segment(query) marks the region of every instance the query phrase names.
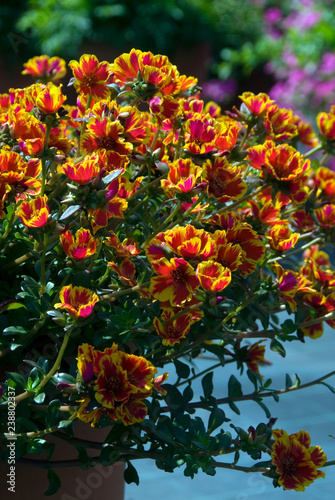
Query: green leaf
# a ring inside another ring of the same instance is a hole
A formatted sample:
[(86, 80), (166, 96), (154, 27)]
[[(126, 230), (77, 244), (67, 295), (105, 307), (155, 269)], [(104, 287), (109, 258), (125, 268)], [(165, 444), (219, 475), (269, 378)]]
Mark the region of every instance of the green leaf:
[(270, 349), (274, 352), (276, 352), (282, 356), (282, 357), (286, 357), (286, 352), (283, 346), (277, 339), (273, 339), (270, 344)]
[(72, 205), (67, 208), (59, 219), (59, 220), (63, 220), (69, 217), (77, 212), (81, 207), (80, 205)]
[(288, 389), (293, 386), (293, 383), (291, 378), (289, 374), (286, 374), (285, 386), (287, 390)]
[(256, 393), (258, 389), (258, 385), (259, 379), (256, 375), (252, 370), (248, 369), (247, 371), (247, 375), (249, 379), (253, 384), (255, 389), (255, 391)]
[(16, 384), (17, 385), (24, 389), (26, 388), (26, 381), (23, 376), (17, 373), (13, 372), (6, 372), (7, 377), (15, 382)]
[(335, 394), (335, 390), (334, 387), (329, 384), (325, 382), (321, 382), (319, 383), (327, 387), (331, 392)]
[(204, 376), (201, 381), (205, 399), (208, 400), (212, 394), (213, 392), (214, 387), (213, 386), (213, 372), (210, 372)]
[(265, 413), (267, 418), (271, 418), (271, 414), (269, 410), (265, 404), (258, 398), (255, 398), (254, 401), (263, 409)]
[(175, 358), (174, 362), (176, 370), (177, 376), (181, 378), (186, 379), (189, 377), (190, 373), (190, 369), (189, 365), (186, 364), (176, 359)]
[(129, 462), (127, 463), (127, 467), (124, 472), (124, 478), (126, 483), (129, 484), (133, 483), (133, 482), (137, 485), (139, 485), (139, 479), (138, 474), (134, 466)]
[(61, 404), (60, 400), (56, 399), (50, 402), (45, 416), (45, 423), (47, 427), (53, 427), (57, 423), (59, 416), (59, 409), (61, 405)]
[(228, 403), (230, 407), (236, 414), (240, 415), (240, 411), (233, 401), (229, 400)]
[(293, 319), (287, 319), (280, 325), (285, 336), (293, 333), (297, 330), (297, 325), (291, 320)]
[(23, 303), (13, 300), (8, 300), (0, 303), (0, 313), (1, 313), (8, 310), (13, 310), (21, 308), (25, 308), (25, 306)]
[(58, 425), (58, 428), (62, 429), (67, 427), (71, 425), (74, 422), (71, 420), (61, 420)]
[(20, 326), (12, 326), (5, 328), (3, 331), (3, 335), (24, 335), (28, 333), (28, 330)]
[(44, 494), (44, 496), (49, 496), (53, 495), (57, 492), (61, 485), (61, 482), (59, 478), (55, 472), (50, 468), (48, 468), (48, 474), (49, 486), (47, 490)]
[(214, 408), (211, 413), (209, 417), (208, 426), (208, 431), (206, 431), (210, 434), (216, 429), (222, 425), (225, 421), (226, 420), (224, 411), (222, 409), (218, 408)]
[(102, 183), (106, 186), (110, 183), (115, 179), (121, 175), (123, 171), (123, 169), (118, 169), (116, 170), (115, 170), (108, 175), (102, 179)]
[(234, 375), (231, 375), (231, 376), (228, 383), (228, 396), (231, 398), (237, 398), (242, 396), (243, 395), (241, 383), (239, 381)]

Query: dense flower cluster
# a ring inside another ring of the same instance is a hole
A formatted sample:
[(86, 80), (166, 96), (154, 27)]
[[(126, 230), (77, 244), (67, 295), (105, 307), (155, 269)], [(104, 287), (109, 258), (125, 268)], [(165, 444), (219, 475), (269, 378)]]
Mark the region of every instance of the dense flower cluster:
[[(57, 339), (57, 358), (51, 368), (41, 359), (27, 379), (10, 371), (7, 383), (25, 389), (17, 398), (19, 412), (21, 400), (34, 397), (31, 420), (36, 421), (35, 438), (43, 434), (38, 405), (46, 406), (47, 433), (54, 432), (59, 412), (70, 412), (69, 423), (78, 418), (95, 426), (112, 425), (115, 430), (112, 441), (124, 454), (123, 437), (133, 452), (145, 454), (144, 445), (150, 443), (160, 466), (169, 470), (186, 463), (186, 474), (193, 476), (199, 467), (213, 475), (213, 456), (245, 450), (254, 460), (274, 450), (262, 471), (286, 489), (301, 489), (323, 474), (316, 470), (327, 460), (321, 449), (311, 447), (307, 433), (292, 434), (271, 430), (274, 419), (247, 433), (237, 428), (237, 440), (222, 430), (215, 437), (211, 433), (228, 420), (218, 405), (228, 403), (233, 413), (243, 393), (235, 374), (228, 379), (228, 398), (215, 400), (210, 372), (195, 373), (194, 360), (205, 351), (212, 356), (215, 368), (234, 362), (241, 373), (245, 370), (256, 391), (243, 398), (256, 400), (269, 413), (261, 399), (269, 395), (271, 380), (264, 381), (259, 368), (270, 363), (265, 357), (267, 338), (273, 351), (285, 352), (281, 342), (321, 337), (325, 323), (335, 329), (335, 269), (331, 267), (327, 244), (335, 241), (335, 173), (309, 156), (320, 149), (327, 155), (334, 153), (334, 108), (318, 117), (319, 135), (289, 109), (280, 108), (267, 94), (242, 93), (240, 107), (224, 114), (216, 102), (203, 103), (196, 79), (182, 75), (167, 57), (134, 49), (109, 63), (87, 53), (68, 65), (74, 74), (70, 81), (78, 93), (76, 105), (68, 104), (62, 85), (55, 84), (66, 72), (62, 60), (43, 56), (27, 61), (24, 72), (36, 77), (38, 83), (0, 95), (0, 165), (1, 269), (4, 274), (0, 305), (4, 336), (1, 354), (12, 356), (15, 349), (25, 352), (42, 332), (51, 339)], [(203, 398), (194, 404), (191, 382), (202, 374)], [(208, 428), (193, 414), (197, 407), (210, 411)], [(178, 376), (175, 384), (166, 383), (168, 366)], [(284, 310), (294, 318), (281, 323), (276, 315)], [(65, 365), (70, 356), (78, 361), (76, 366)], [(182, 394), (178, 388), (184, 383), (189, 384)], [(23, 421), (20, 437), (27, 431)]]

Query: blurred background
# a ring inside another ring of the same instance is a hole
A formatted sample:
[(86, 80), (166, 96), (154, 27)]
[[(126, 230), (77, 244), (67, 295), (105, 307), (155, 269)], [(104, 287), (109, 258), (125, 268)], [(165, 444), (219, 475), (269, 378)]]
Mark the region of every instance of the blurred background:
[(281, 106), (293, 108), (306, 118), (312, 119), (320, 109), (328, 111), (329, 106), (334, 103), (335, 79), (335, 8), (333, 0), (200, 0), (13, 0), (1, 2), (0, 11), (1, 54), (0, 63), (0, 92), (6, 92), (10, 87), (27, 85), (27, 77), (20, 76), (23, 63), (33, 56), (42, 54), (62, 56), (66, 61), (79, 58), (82, 53), (95, 53), (100, 60), (113, 61), (116, 56), (133, 48), (166, 54), (182, 73), (198, 77), (203, 89), (204, 100), (215, 100), (224, 108), (229, 108), (238, 101), (236, 97), (243, 91), (266, 92)]

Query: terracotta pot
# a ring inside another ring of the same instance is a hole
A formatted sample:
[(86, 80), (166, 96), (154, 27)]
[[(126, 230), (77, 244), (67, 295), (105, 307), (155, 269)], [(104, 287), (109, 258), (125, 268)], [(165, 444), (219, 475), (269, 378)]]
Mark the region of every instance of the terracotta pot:
[[(100, 464), (85, 470), (77, 466), (65, 466), (52, 468), (61, 480), (61, 487), (51, 498), (55, 500), (124, 500), (124, 463), (118, 462), (112, 466), (105, 467)], [(49, 487), (48, 472), (46, 468), (28, 465), (18, 461), (15, 465), (15, 494), (11, 497), (7, 482), (9, 470), (9, 465), (5, 462), (0, 462), (2, 491), (8, 493), (1, 498), (12, 498), (17, 500), (41, 500)], [(87, 423), (75, 422), (75, 437), (103, 443), (110, 429), (93, 429)], [(65, 441), (55, 438), (50, 435), (48, 441), (56, 443), (56, 448), (51, 460), (76, 460), (79, 456), (76, 448)], [(88, 455), (92, 457), (99, 456), (99, 450), (87, 449)], [(30, 455), (26, 457), (38, 460), (47, 458), (40, 455)]]

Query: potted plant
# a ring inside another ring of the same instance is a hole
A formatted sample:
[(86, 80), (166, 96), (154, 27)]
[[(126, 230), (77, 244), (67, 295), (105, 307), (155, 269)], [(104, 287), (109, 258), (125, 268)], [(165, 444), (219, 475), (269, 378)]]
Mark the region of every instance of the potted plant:
[[(335, 233), (335, 174), (323, 164), (333, 152), (335, 111), (318, 115), (319, 139), (309, 125), (288, 110), (280, 108), (265, 94), (243, 93), (241, 108), (224, 113), (215, 102), (203, 103), (195, 78), (181, 75), (166, 57), (134, 49), (109, 63), (89, 54), (69, 63), (73, 76), (70, 81), (78, 93), (77, 105), (68, 105), (60, 79), (66, 76), (65, 62), (58, 57), (38, 56), (26, 62), (24, 73), (35, 77), (36, 83), (1, 96), (0, 205), (1, 214), (0, 311), (2, 380), (1, 389), (2, 469), (8, 478), (8, 490), (17, 494), (22, 483), (27, 498), (26, 481), (19, 481), (21, 471), (46, 470), (50, 484), (47, 488), (38, 474), (34, 483), (35, 497), (55, 494), (57, 498), (106, 498), (111, 490), (109, 479), (124, 475), (126, 482), (139, 482), (134, 461), (148, 457), (168, 473), (181, 466), (191, 478), (200, 470), (213, 476), (219, 468), (261, 473), (276, 486), (300, 491), (325, 474), (323, 468), (332, 464), (304, 430), (291, 434), (277, 427), (266, 405), (266, 398), (318, 384), (335, 373), (305, 384), (287, 379), (286, 388), (278, 391), (259, 373), (259, 366), (266, 364), (265, 345), (284, 356), (284, 343), (316, 339), (323, 334), (323, 322), (335, 326), (335, 275), (327, 251)], [(233, 423), (242, 400), (254, 400), (265, 412), (264, 422), (244, 430)], [(212, 380), (215, 368), (227, 379), (227, 394), (217, 394)], [(245, 373), (255, 389), (246, 392), (231, 366)], [(194, 369), (193, 360), (205, 355), (212, 360), (208, 368), (199, 372)], [(195, 401), (192, 382), (201, 377), (203, 395)], [(69, 471), (74, 490), (68, 490), (67, 478), (60, 480), (62, 470)], [(238, 464), (241, 452), (250, 456), (249, 468)], [(284, 309), (291, 317), (280, 323), (278, 315)], [(205, 421), (197, 415), (198, 408), (209, 411)], [(323, 155), (320, 160), (308, 158), (319, 150)], [(80, 477), (73, 467), (81, 467)]]

